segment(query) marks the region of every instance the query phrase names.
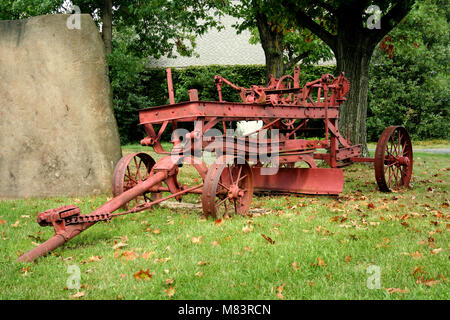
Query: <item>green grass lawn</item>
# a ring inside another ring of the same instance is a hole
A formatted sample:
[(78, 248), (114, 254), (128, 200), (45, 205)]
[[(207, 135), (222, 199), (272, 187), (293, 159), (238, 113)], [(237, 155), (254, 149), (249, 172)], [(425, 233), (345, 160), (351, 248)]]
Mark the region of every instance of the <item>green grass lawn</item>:
[[(372, 166), (357, 164), (344, 169), (345, 182), (344, 191), (339, 197), (281, 196), (254, 196), (251, 214), (245, 217), (238, 216), (219, 222), (203, 219), (200, 208), (185, 207), (175, 208), (159, 207), (152, 210), (115, 219), (108, 223), (99, 223), (47, 256), (32, 263), (14, 263), (17, 257), (53, 235), (52, 227), (40, 227), (36, 222), (37, 212), (67, 204), (79, 205), (84, 213), (88, 213), (108, 200), (110, 195), (83, 197), (13, 200), (0, 202), (0, 299), (270, 299), (449, 299), (450, 217), (449, 206), (450, 156), (416, 152), (412, 189), (386, 194), (377, 191)], [(80, 290), (67, 288), (70, 277), (68, 266), (78, 266), (81, 272), (81, 286)], [(193, 179), (195, 171), (190, 168), (182, 168), (180, 180), (185, 183)], [(184, 202), (199, 203), (200, 196), (190, 195), (183, 198)], [(369, 285), (379, 270), (380, 289)], [(139, 145), (131, 145), (124, 148), (124, 153), (142, 150)]]

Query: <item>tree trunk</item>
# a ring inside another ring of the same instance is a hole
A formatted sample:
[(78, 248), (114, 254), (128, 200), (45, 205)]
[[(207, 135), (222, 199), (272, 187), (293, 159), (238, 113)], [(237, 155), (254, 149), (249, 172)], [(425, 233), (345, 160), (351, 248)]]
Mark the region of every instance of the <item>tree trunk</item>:
[(361, 144), (362, 148), (362, 156), (368, 156), (367, 139), (366, 125), (368, 97), (369, 77), (369, 66), (374, 46), (365, 36), (364, 32), (359, 32), (350, 24), (346, 26), (341, 24), (336, 44), (336, 47), (334, 51), (337, 63), (337, 73), (345, 72), (345, 76), (350, 82), (350, 90), (346, 97), (347, 101), (341, 105), (340, 110), (339, 131), (345, 137), (347, 137), (347, 127), (349, 130), (351, 144)]
[(276, 79), (284, 75), (283, 46), (282, 44), (283, 36), (282, 32), (278, 32), (276, 26), (271, 26), (267, 20), (267, 16), (263, 13), (256, 13), (256, 20), (261, 43), (265, 54), (266, 66), (266, 83), (268, 83), (270, 79), (270, 75), (273, 75)]
[(112, 0), (104, 0), (103, 2), (102, 15), (102, 36), (105, 48), (105, 50), (106, 54), (110, 54), (112, 51)]

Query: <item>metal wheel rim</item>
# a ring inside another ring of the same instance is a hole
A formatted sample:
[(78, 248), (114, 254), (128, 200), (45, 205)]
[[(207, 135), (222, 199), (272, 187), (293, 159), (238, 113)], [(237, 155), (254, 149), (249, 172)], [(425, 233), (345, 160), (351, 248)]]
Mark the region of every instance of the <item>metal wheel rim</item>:
[[(112, 188), (114, 197), (128, 190), (138, 184), (146, 180), (150, 175), (155, 162), (151, 156), (143, 152), (139, 152), (123, 156), (116, 166), (113, 175), (113, 183)], [(161, 197), (161, 193), (153, 193), (147, 192), (142, 195), (130, 201), (122, 207), (128, 209), (142, 203), (151, 201)]]
[[(215, 161), (211, 166), (206, 176), (202, 196), (202, 201), (203, 213), (207, 216), (212, 216), (216, 219), (222, 219), (225, 215), (234, 214), (244, 215), (248, 212), (253, 194), (253, 178), (251, 169), (248, 163), (237, 164), (237, 157), (234, 157), (231, 164), (224, 161), (225, 155)], [(235, 193), (243, 192), (242, 195), (232, 199), (227, 196), (232, 193), (233, 186), (237, 186), (239, 190)]]
[(375, 155), (375, 177), (380, 191), (387, 192), (403, 187), (408, 187), (411, 178), (413, 165), (413, 156), (411, 140), (407, 131), (404, 127), (398, 126), (392, 126), (385, 129), (381, 135), (377, 144)]

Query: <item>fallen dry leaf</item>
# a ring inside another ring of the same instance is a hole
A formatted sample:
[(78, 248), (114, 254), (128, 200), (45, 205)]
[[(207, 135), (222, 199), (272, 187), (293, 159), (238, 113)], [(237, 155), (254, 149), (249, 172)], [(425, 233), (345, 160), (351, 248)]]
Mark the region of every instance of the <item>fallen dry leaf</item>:
[(346, 261), (344, 262), (351, 262), (351, 256), (345, 256), (344, 260)]
[(276, 293), (277, 291), (276, 295), (278, 298), (283, 300), (284, 298), (283, 293), (282, 295), (285, 284), (280, 285), (282, 286), (277, 286), (276, 289)]
[(172, 285), (174, 283), (174, 279), (173, 279), (169, 278), (171, 279), (166, 279), (165, 281), (165, 285)]
[(404, 255), (410, 256), (417, 259), (420, 258), (424, 257), (423, 256), (423, 253), (419, 252), (420, 251), (416, 251), (413, 253), (408, 253), (404, 252), (399, 254)]
[(24, 273), (24, 276), (27, 276), (28, 272), (30, 272), (30, 266), (26, 266), (28, 267), (23, 267), (21, 270), (22, 273)]
[(204, 273), (200, 271), (196, 273), (195, 276), (198, 277), (203, 277)]
[(132, 251), (125, 251), (118, 257), (125, 259), (125, 260), (129, 260), (131, 261), (136, 259), (140, 256), (137, 254), (136, 254), (134, 250), (130, 250)]
[(128, 246), (128, 244), (121, 242), (119, 242), (112, 246), (112, 248), (116, 250), (117, 249), (118, 249)]
[(335, 216), (331, 218), (330, 221), (333, 222), (338, 222), (340, 220), (340, 216)]
[(150, 258), (150, 256), (154, 254), (155, 253), (153, 250), (149, 252), (146, 251), (143, 253), (141, 257), (146, 260)]
[(6, 221), (4, 220), (0, 220), (0, 225), (2, 225), (6, 224)]
[(148, 268), (146, 271), (145, 271), (141, 269), (139, 272), (137, 272), (133, 275), (134, 277), (137, 281), (144, 280), (148, 281), (153, 277), (154, 273), (150, 273)]
[(295, 271), (300, 270), (300, 266), (298, 266), (298, 264), (295, 260), (292, 264), (293, 270)]
[(161, 229), (155, 229), (151, 231), (153, 232), (152, 233), (156, 234), (160, 234), (161, 233)]
[(16, 228), (17, 228), (20, 222), (20, 220), (18, 220), (13, 224), (12, 223), (11, 227)]
[(193, 237), (191, 238), (191, 242), (195, 244), (199, 244), (203, 241), (203, 237), (201, 236), (197, 237)]
[(88, 261), (91, 262), (97, 262), (102, 260), (102, 257), (100, 256), (92, 256), (88, 258)]
[(206, 265), (209, 263), (207, 262), (203, 260), (204, 261), (198, 261), (197, 265), (202, 266)]
[(426, 272), (425, 270), (424, 272), (424, 267), (422, 266), (418, 267), (416, 267), (412, 273), (413, 275), (420, 274), (425, 274)]
[(253, 231), (253, 226), (244, 226), (242, 229), (243, 232), (246, 233)]
[(169, 298), (170, 300), (171, 298), (175, 293), (176, 291), (172, 286), (171, 284), (170, 288), (166, 289), (165, 290), (165, 291), (167, 294)]
[(169, 257), (165, 258), (158, 258), (154, 260), (154, 263), (166, 263), (172, 259)]
[(318, 262), (319, 263), (312, 263), (311, 266), (317, 266), (322, 267), (326, 266), (326, 265), (323, 259), (319, 257), (317, 258)]
[(438, 249), (431, 250), (430, 253), (432, 254), (436, 254), (442, 251), (442, 248), (436, 248)]
[(436, 280), (432, 278), (430, 279), (425, 279), (422, 275), (420, 278), (419, 276), (416, 282), (418, 284), (424, 284), (426, 286), (431, 287), (439, 283), (440, 281), (441, 280)]
[(80, 291), (75, 294), (70, 296), (72, 299), (77, 299), (81, 297), (85, 296), (85, 291)]
[(263, 234), (260, 235), (271, 244), (275, 244), (275, 241), (273, 240), (269, 237)]
[(406, 288), (406, 290), (401, 289), (397, 288), (389, 288), (385, 289), (391, 294), (398, 293), (408, 293), (410, 292), (408, 288)]
[(324, 260), (319, 257), (317, 258), (318, 262), (318, 266), (322, 266), (320, 267), (325, 266), (327, 265), (325, 263)]
[(314, 281), (307, 280), (307, 284), (312, 287), (314, 287), (315, 283)]

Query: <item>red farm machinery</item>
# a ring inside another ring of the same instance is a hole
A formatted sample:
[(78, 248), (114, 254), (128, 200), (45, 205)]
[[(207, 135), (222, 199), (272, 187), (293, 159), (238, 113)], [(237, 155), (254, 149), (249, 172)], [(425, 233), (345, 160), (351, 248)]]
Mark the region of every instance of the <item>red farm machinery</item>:
[[(342, 192), (344, 180), (342, 167), (357, 162), (374, 162), (375, 177), (380, 191), (387, 192), (400, 187), (408, 187), (412, 175), (413, 157), (411, 141), (405, 127), (392, 126), (385, 129), (379, 138), (374, 158), (361, 157), (361, 146), (353, 144), (341, 135), (338, 128), (339, 106), (344, 102), (351, 85), (343, 73), (336, 77), (326, 74), (302, 87), (299, 85), (300, 67), (295, 67), (293, 76), (286, 75), (278, 79), (272, 78), (266, 87), (256, 85), (244, 89), (219, 76), (214, 77), (214, 81), (218, 91), (219, 101), (200, 101), (196, 89), (189, 91), (189, 102), (175, 103), (171, 69), (167, 69), (167, 75), (170, 104), (139, 110), (140, 123), (147, 135), (140, 143), (144, 146), (149, 146), (162, 156), (157, 162), (147, 153), (139, 152), (126, 155), (117, 163), (113, 176), (113, 198), (89, 214), (81, 214), (79, 207), (69, 205), (39, 213), (37, 220), (41, 226), (53, 226), (56, 234), (44, 243), (20, 257), (17, 261), (31, 261), (50, 252), (98, 222), (149, 209), (159, 203), (172, 198), (181, 201), (183, 195), (195, 193), (201, 196), (203, 214), (220, 220), (224, 215), (234, 214), (245, 215), (249, 210), (254, 192), (268, 192), (299, 193), (317, 195), (337, 195)], [(194, 185), (181, 185), (176, 177), (183, 164), (193, 165), (201, 178), (201, 183)], [(261, 120), (261, 128), (240, 137), (232, 134), (231, 122)], [(300, 138), (300, 134), (308, 130), (309, 121), (323, 124), (324, 138), (313, 140)], [(239, 92), (241, 102), (225, 102), (222, 97), (222, 88), (225, 83)], [(172, 129), (172, 150), (165, 150), (160, 140), (167, 127)], [(208, 166), (202, 159), (204, 150), (214, 154), (215, 161)], [(193, 124), (193, 130), (177, 129), (182, 122)], [(318, 167), (316, 161), (327, 165)]]

